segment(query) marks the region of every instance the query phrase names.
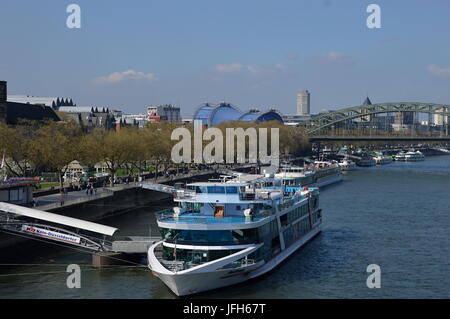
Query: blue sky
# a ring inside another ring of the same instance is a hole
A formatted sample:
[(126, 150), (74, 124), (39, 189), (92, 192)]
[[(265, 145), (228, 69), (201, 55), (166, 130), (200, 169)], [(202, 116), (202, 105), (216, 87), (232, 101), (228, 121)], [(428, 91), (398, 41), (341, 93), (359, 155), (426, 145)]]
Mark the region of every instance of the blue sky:
[[(295, 112), (295, 99), (297, 90), (308, 89), (311, 93), (312, 112), (361, 104), (367, 92), (373, 102), (418, 101), (450, 104), (450, 0), (421, 1), (295, 0), (268, 1), (264, 0), (119, 1), (43, 0), (38, 1), (2, 0), (0, 15), (0, 80), (7, 80), (9, 94), (71, 97), (79, 105), (92, 105), (118, 108), (130, 113), (141, 112), (150, 104), (173, 103), (181, 106), (183, 114), (191, 114), (200, 103), (227, 101), (244, 110), (250, 108), (266, 109), (276, 107), (286, 114)], [(81, 6), (81, 29), (68, 29), (66, 8), (71, 2)], [(366, 8), (371, 2), (381, 6), (381, 29), (368, 29)]]

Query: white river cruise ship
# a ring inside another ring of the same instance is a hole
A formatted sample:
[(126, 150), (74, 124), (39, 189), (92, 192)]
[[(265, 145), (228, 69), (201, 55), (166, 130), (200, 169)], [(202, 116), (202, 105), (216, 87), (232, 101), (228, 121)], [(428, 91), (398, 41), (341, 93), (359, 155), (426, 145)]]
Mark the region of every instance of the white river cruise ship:
[(343, 180), (342, 173), (342, 168), (336, 163), (321, 161), (315, 161), (314, 164), (308, 167), (288, 166), (284, 166), (280, 168), (278, 173), (274, 174), (276, 178), (282, 179), (283, 185), (290, 186), (300, 186), (298, 187), (311, 186), (321, 188), (341, 181)]
[(235, 179), (219, 182), (189, 183), (185, 189), (177, 190), (174, 199), (180, 206), (158, 214), (157, 221), (163, 239), (150, 247), (148, 253), (149, 267), (155, 276), (159, 277), (176, 295), (182, 296), (240, 283), (267, 273), (320, 232), (322, 216), (319, 207), (319, 190), (313, 187), (282, 186), (281, 179), (260, 175), (242, 175)]

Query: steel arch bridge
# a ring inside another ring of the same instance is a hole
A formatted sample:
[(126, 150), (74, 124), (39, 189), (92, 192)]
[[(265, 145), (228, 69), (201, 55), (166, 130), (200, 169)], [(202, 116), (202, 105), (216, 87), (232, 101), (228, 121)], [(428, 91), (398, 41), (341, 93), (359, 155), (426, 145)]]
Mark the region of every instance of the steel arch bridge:
[(322, 129), (331, 127), (339, 123), (359, 118), (363, 118), (367, 116), (384, 113), (414, 112), (415, 113), (428, 113), (430, 117), (434, 114), (438, 114), (444, 116), (450, 116), (450, 105), (430, 103), (410, 102), (391, 102), (387, 103), (383, 103), (367, 105), (363, 105), (341, 109), (318, 115), (310, 120), (300, 123), (299, 126), (304, 127), (307, 134), (318, 134)]

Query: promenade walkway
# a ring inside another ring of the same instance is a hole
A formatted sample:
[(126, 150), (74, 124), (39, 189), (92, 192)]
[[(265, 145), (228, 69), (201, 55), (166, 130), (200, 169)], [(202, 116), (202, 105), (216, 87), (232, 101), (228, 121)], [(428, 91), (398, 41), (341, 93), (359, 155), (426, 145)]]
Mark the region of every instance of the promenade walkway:
[[(141, 182), (133, 182), (117, 184), (112, 187), (102, 187), (96, 188), (93, 194), (86, 193), (86, 190), (75, 191), (71, 191), (66, 194), (60, 194), (60, 193), (35, 197), (34, 200), (34, 207), (40, 210), (51, 210), (60, 207), (64, 207), (113, 196), (115, 192), (127, 189), (139, 188)], [(159, 177), (156, 181), (159, 183), (164, 183), (212, 174), (221, 171), (211, 170), (196, 170), (186, 174), (172, 175), (168, 177)], [(149, 178), (145, 181), (155, 181), (155, 178)]]

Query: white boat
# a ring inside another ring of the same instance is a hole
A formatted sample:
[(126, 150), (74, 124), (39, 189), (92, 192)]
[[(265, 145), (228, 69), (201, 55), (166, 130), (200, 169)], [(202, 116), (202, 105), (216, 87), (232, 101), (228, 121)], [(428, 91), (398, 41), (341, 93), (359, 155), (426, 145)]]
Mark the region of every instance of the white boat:
[(337, 162), (321, 161), (314, 161), (314, 168), (316, 176), (316, 183), (317, 187), (321, 188), (334, 183), (341, 182), (343, 179), (342, 172), (341, 168)]
[(411, 150), (406, 153), (405, 154), (405, 161), (423, 161), (425, 160), (425, 156), (419, 151), (415, 151)]
[(229, 181), (216, 183), (195, 183), (187, 185), (187, 189), (177, 190), (174, 200), (180, 204), (172, 210), (158, 214), (157, 222), (163, 236), (163, 240), (151, 246), (148, 251), (149, 269), (159, 278), (178, 296), (183, 296), (239, 283), (262, 275), (270, 271), (319, 233), (322, 219), (321, 211), (318, 206), (319, 193), (317, 188), (288, 187), (281, 185), (281, 180), (257, 175), (249, 175)]
[(395, 156), (395, 161), (404, 161), (406, 160), (405, 155), (406, 154), (402, 151), (398, 153)]
[(375, 157), (374, 158), (374, 159), (377, 165), (384, 165), (392, 163), (393, 159), (391, 157), (385, 156), (381, 154)]
[(308, 168), (296, 166), (285, 165), (279, 168), (279, 172), (275, 174), (275, 178), (282, 179), (283, 186), (297, 186), (301, 187), (310, 186), (317, 186), (316, 173), (313, 167)]
[(344, 158), (338, 165), (341, 167), (342, 171), (348, 171), (355, 170), (357, 167), (356, 163), (351, 160), (348, 158)]
[(307, 167), (287, 166), (281, 167), (278, 173), (275, 174), (275, 178), (282, 179), (283, 185), (286, 186), (296, 186), (300, 187), (309, 186), (317, 187), (321, 188), (331, 184), (339, 182), (343, 180), (341, 167), (336, 163), (325, 161), (314, 161), (314, 163)]
[(367, 157), (362, 157), (357, 163), (358, 166), (367, 167), (375, 166), (376, 165), (376, 161), (370, 156), (365, 156)]

